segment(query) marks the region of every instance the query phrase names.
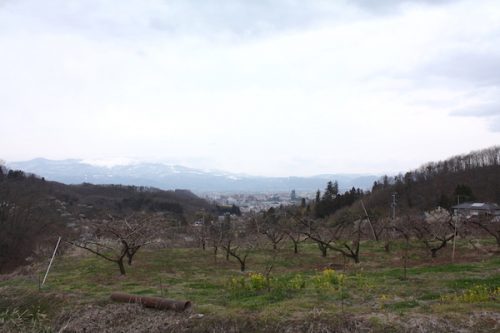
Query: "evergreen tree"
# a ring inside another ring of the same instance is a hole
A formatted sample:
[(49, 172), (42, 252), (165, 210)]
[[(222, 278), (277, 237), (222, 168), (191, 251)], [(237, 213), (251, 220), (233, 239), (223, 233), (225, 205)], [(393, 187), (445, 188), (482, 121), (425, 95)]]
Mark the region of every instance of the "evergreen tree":
[(448, 210), (449, 210), (452, 205), (452, 203), (446, 194), (441, 194), (440, 198), (438, 202), (438, 206), (439, 206)]
[(468, 201), (474, 201), (475, 197), (473, 193), (471, 188), (467, 185), (463, 184), (459, 184), (455, 189), (454, 194), (457, 199), (458, 202), (462, 203)]
[(338, 194), (338, 183), (337, 181), (333, 182), (329, 181), (327, 184), (327, 186), (323, 195), (323, 201), (328, 202), (329, 202), (333, 201)]

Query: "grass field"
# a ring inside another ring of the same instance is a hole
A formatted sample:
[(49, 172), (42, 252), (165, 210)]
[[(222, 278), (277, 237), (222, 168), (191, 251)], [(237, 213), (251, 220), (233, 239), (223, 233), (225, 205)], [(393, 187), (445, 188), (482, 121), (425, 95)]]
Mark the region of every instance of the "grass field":
[[(54, 321), (62, 312), (89, 306), (107, 306), (111, 292), (118, 291), (141, 295), (158, 296), (180, 300), (191, 300), (194, 305), (193, 312), (204, 314), (204, 321), (226, 318), (238, 318), (256, 323), (305, 322), (319, 319), (362, 318), (372, 330), (386, 331), (390, 326), (396, 331), (400, 330), (389, 318), (398, 318), (403, 324), (406, 318), (467, 318), (476, 313), (500, 314), (500, 256), (481, 253), (469, 248), (465, 242), (459, 242), (455, 262), (451, 264), (451, 248), (445, 248), (434, 260), (418, 243), (412, 243), (409, 252), (407, 276), (404, 280), (402, 244), (394, 244), (390, 253), (385, 252), (381, 243), (365, 242), (361, 248), (361, 264), (355, 264), (334, 253), (324, 258), (313, 243), (302, 243), (299, 254), (294, 254), (291, 248), (285, 247), (276, 251), (264, 249), (252, 251), (248, 258), (247, 272), (241, 273), (235, 260), (227, 261), (221, 252), (216, 261), (210, 248), (205, 251), (197, 248), (177, 249), (145, 249), (138, 253), (132, 266), (127, 267), (127, 276), (120, 276), (117, 265), (90, 254), (57, 256), (44, 289), (38, 290), (38, 274), (11, 276), (0, 281), (0, 325), (19, 320), (19, 328), (29, 324), (35, 332), (54, 328)], [(473, 330), (496, 330), (496, 323), (482, 320)], [(271, 264), (273, 269), (266, 275)]]

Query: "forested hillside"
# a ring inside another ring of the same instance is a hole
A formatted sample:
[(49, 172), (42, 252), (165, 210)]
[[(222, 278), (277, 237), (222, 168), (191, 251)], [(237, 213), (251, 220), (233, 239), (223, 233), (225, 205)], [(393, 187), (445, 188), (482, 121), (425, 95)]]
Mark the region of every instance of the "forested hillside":
[(186, 190), (164, 191), (152, 188), (115, 185), (94, 185), (90, 184), (70, 185), (47, 181), (34, 175), (27, 175), (21, 171), (9, 170), (1, 168), (0, 176), (0, 272), (5, 271), (19, 264), (25, 263), (26, 258), (35, 257), (43, 253), (46, 243), (53, 244), (59, 235), (69, 235), (85, 220), (97, 220), (114, 216), (120, 217), (138, 213), (158, 214), (183, 222), (189, 216), (200, 210), (213, 211), (215, 207)]
[(429, 210), (439, 206), (449, 209), (453, 205), (459, 202), (471, 201), (490, 202), (500, 203), (500, 145), (490, 148), (452, 157), (444, 161), (428, 163), (415, 170), (392, 177), (385, 176), (381, 180), (374, 183), (371, 195), (365, 199), (372, 209), (389, 210), (393, 194), (396, 194), (396, 202), (399, 210)]

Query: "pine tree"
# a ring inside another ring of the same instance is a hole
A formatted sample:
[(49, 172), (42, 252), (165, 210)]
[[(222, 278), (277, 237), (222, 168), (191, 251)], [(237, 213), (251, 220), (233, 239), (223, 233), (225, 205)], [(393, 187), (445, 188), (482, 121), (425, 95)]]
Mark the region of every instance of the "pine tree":
[(338, 183), (337, 181), (333, 182), (329, 181), (327, 184), (327, 186), (323, 195), (323, 201), (329, 202), (333, 201), (338, 194)]

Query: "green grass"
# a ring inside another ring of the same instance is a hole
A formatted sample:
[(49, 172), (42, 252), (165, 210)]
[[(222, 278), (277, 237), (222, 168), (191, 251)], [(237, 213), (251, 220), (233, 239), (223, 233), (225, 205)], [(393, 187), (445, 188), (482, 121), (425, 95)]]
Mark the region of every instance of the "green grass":
[(487, 287), (492, 288), (500, 286), (500, 274), (485, 278), (475, 278), (471, 277), (469, 278), (465, 278), (448, 281), (447, 286), (455, 290), (462, 290), (470, 288), (476, 285), (483, 285)]
[[(403, 274), (401, 246), (396, 244), (390, 253), (384, 252), (382, 243), (366, 242), (362, 244), (361, 263), (357, 265), (347, 261), (345, 271), (338, 269), (347, 277), (341, 289), (335, 288), (319, 290), (314, 286), (313, 279), (329, 266), (344, 268), (344, 259), (334, 252), (323, 258), (314, 243), (302, 244), (299, 255), (294, 254), (292, 248), (286, 247), (278, 250), (276, 255), (272, 250), (262, 249), (252, 252), (247, 261), (248, 272), (242, 274), (236, 261), (227, 261), (221, 252), (215, 261), (211, 249), (174, 249), (142, 250), (137, 255), (132, 266), (126, 266), (127, 273), (125, 277), (120, 276), (117, 265), (92, 255), (81, 257), (57, 257), (45, 287), (38, 292), (38, 276), (19, 276), (0, 282), (0, 312), (13, 307), (25, 308), (29, 305), (37, 306), (52, 318), (60, 309), (93, 303), (107, 304), (111, 292), (120, 291), (139, 295), (162, 296), (173, 299), (193, 301), (197, 311), (212, 315), (244, 314), (265, 318), (304, 318), (317, 309), (322, 309), (327, 313), (333, 313), (369, 314), (379, 311), (386, 313), (453, 313), (457, 305), (443, 303), (439, 296), (454, 292), (459, 292), (477, 285), (485, 285), (492, 288), (500, 286), (500, 259), (496, 257), (465, 257), (471, 253), (464, 244), (458, 244), (457, 257), (466, 258), (455, 264), (450, 263), (448, 251), (439, 252), (439, 262), (433, 263), (427, 253), (417, 244), (412, 244), (413, 255), (410, 260), (406, 280), (402, 279)], [(228, 283), (231, 279), (246, 276), (251, 272), (264, 273), (270, 262), (274, 264), (270, 275), (276, 284), (269, 290), (231, 290)], [(479, 304), (460, 304), (456, 310), (466, 312), (476, 309), (499, 311), (498, 301), (493, 299)], [(305, 281), (305, 287), (292, 291), (286, 283), (299, 273)]]

